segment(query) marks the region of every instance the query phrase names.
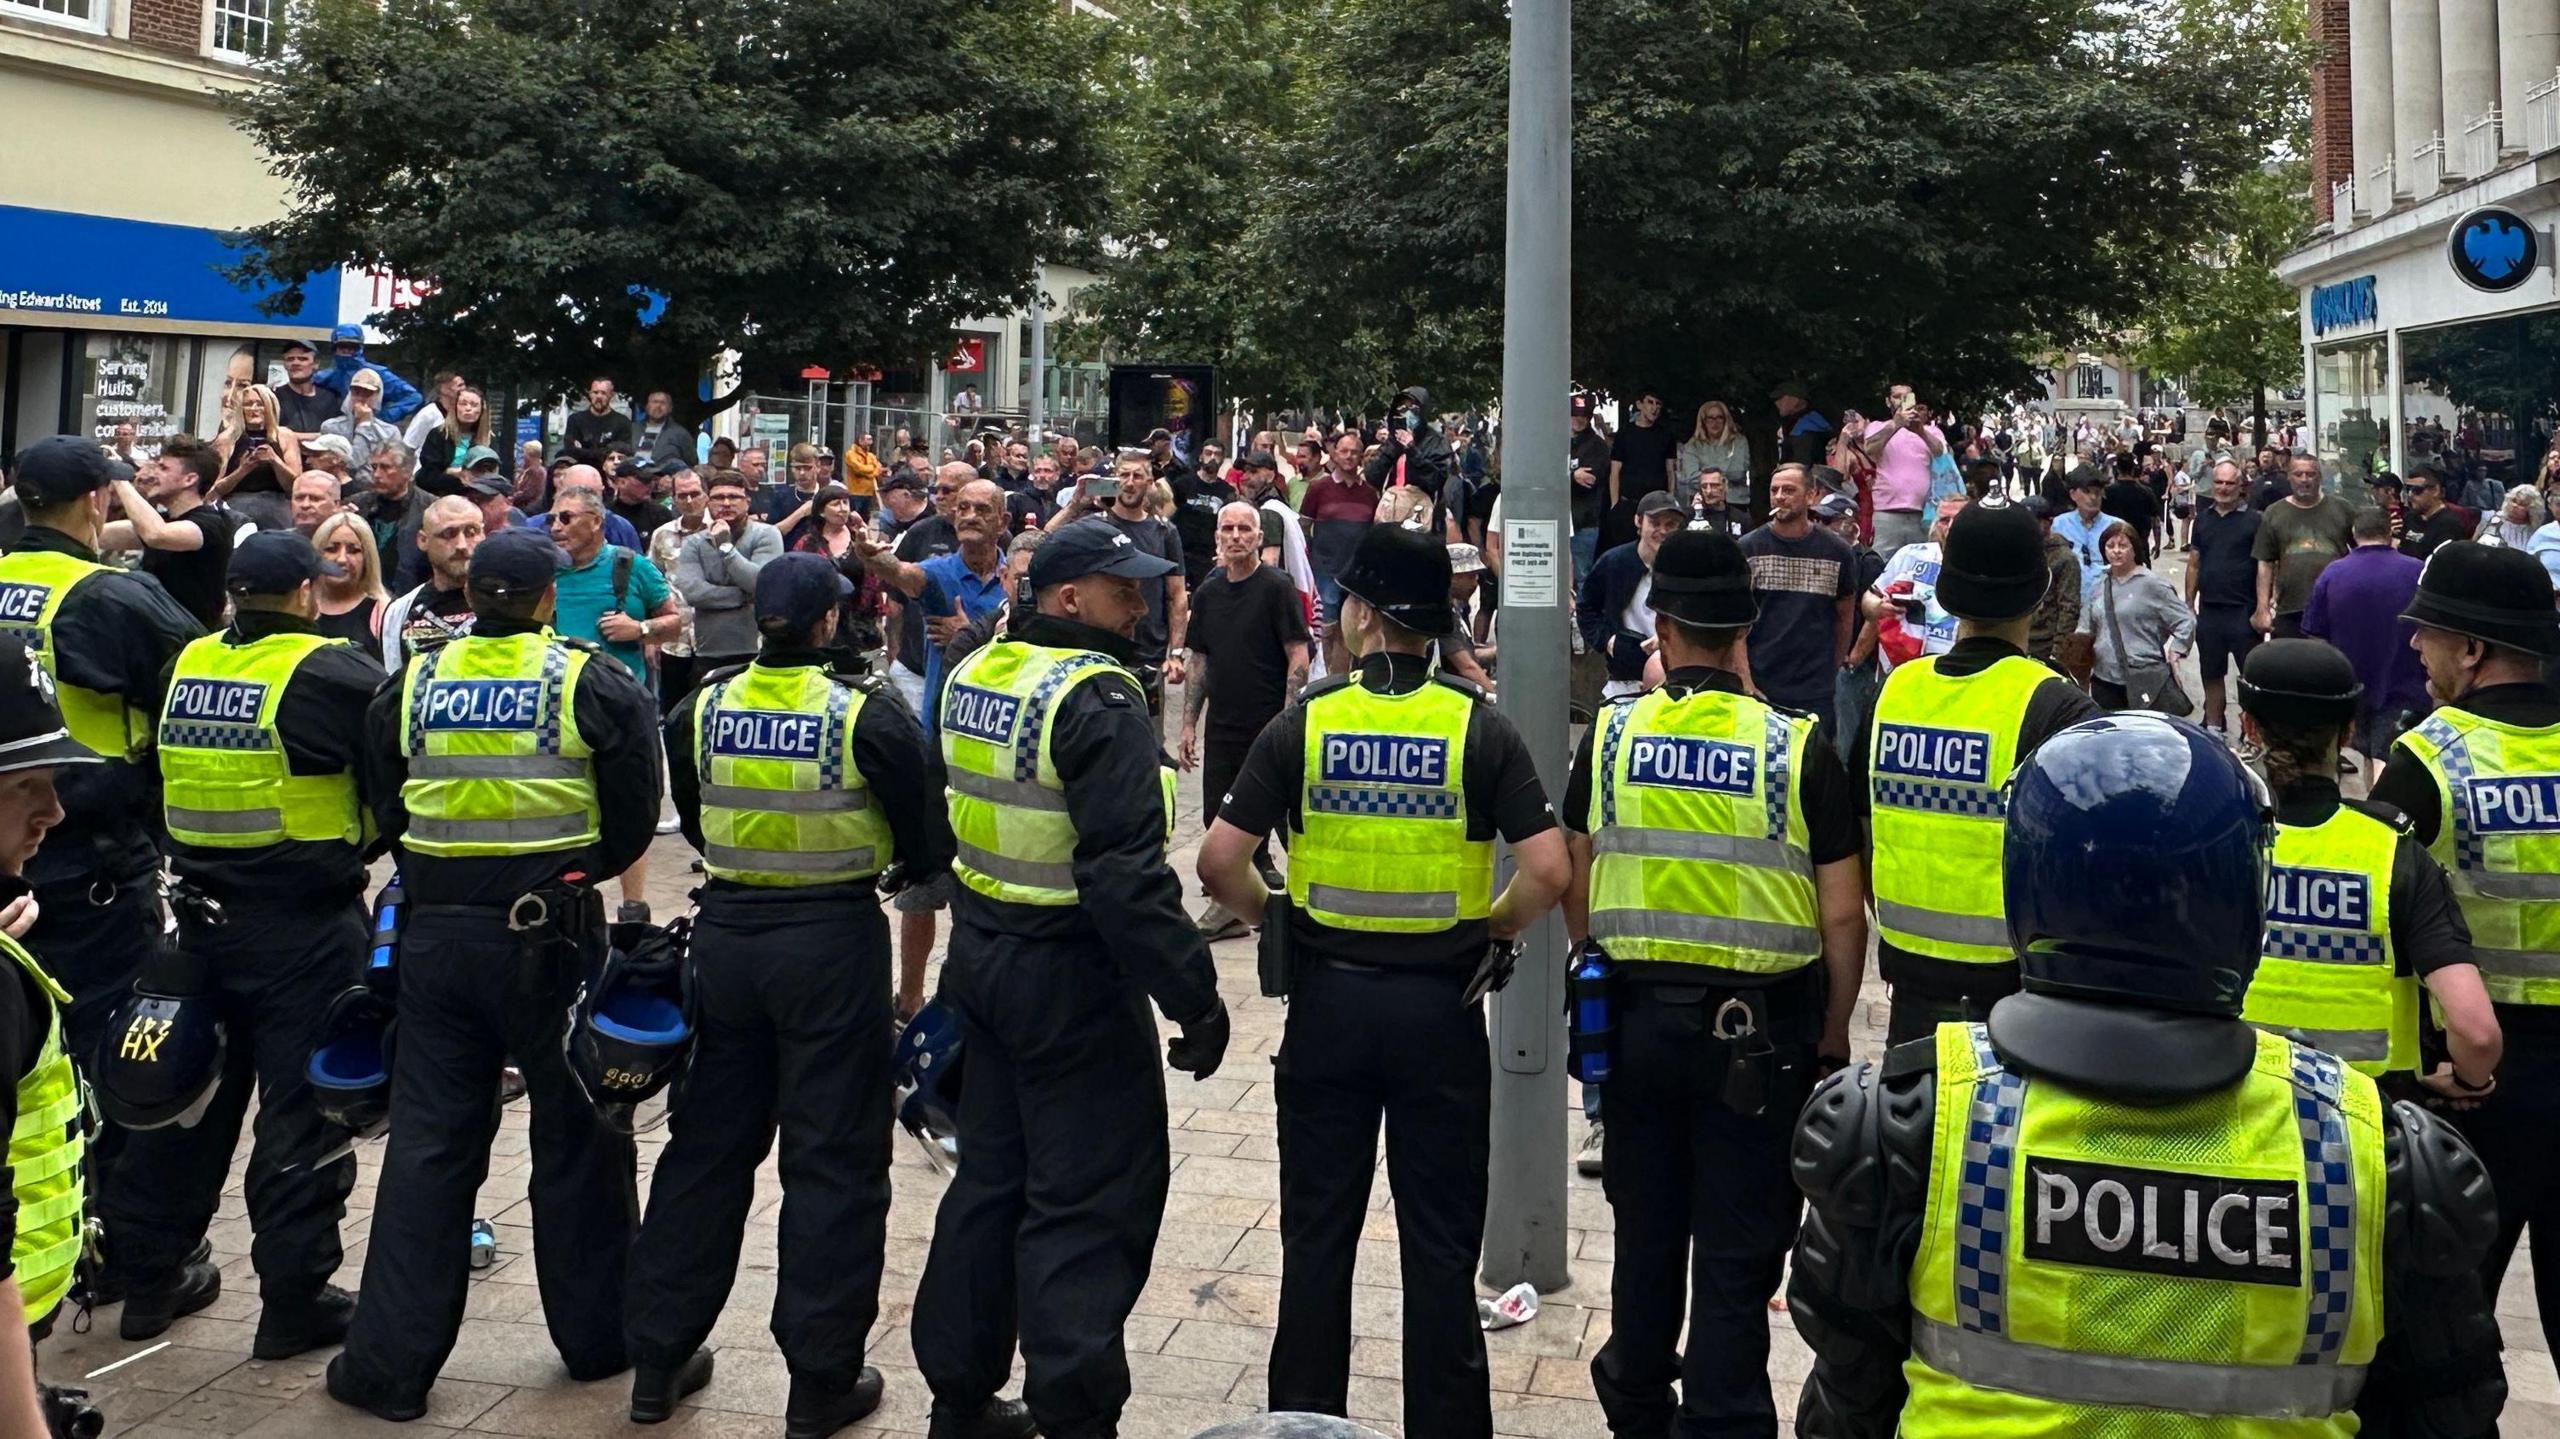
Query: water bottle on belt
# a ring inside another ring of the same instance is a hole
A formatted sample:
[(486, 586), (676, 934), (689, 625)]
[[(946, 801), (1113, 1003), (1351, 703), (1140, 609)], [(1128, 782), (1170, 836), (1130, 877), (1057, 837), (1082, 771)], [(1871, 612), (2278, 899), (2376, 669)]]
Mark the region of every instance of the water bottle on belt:
[(393, 996), (397, 953), (405, 921), (406, 899), (402, 882), (396, 871), (375, 898), (373, 918), (373, 932), (365, 969), (365, 986), (374, 994), (387, 998)]
[(1608, 1080), (1614, 1037), (1614, 1018), (1611, 994), (1612, 966), (1606, 954), (1595, 944), (1586, 942), (1571, 974), (1570, 987), (1571, 1016), (1570, 1065), (1574, 1077), (1587, 1085)]

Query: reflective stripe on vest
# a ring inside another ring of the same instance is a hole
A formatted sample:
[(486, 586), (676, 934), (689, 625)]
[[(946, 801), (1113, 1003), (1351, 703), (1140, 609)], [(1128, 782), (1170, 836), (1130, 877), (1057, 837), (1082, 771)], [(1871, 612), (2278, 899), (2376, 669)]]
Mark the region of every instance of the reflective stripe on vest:
[(62, 681), (50, 634), (61, 607), (76, 586), (95, 575), (117, 572), (114, 567), (56, 552), (20, 550), (0, 555), (0, 633), (20, 639), (54, 681), (57, 701), (70, 736), (106, 758), (138, 762), (149, 752), (152, 730), (151, 717), (115, 695), (89, 690)]
[(2384, 1194), (2381, 1100), (2371, 1080), (2325, 1054), (2261, 1031), (2250, 1069), (2236, 1087), (2165, 1105), (2125, 1105), (2008, 1071), (1981, 1024), (1946, 1024), (1935, 1035), (1940, 1082), (1923, 1238), (1910, 1273), (1913, 1351), (1899, 1433), (1912, 1439), (2097, 1432), (2236, 1435), (2251, 1439), (2343, 1439), (2355, 1429), (2351, 1407), (2380, 1336)]
[(2343, 803), (2318, 826), (2278, 825), (2262, 956), (2244, 1001), (2243, 1018), (2273, 1033), (2293, 1033), (2372, 1075), (2417, 1069), (2417, 979), (2399, 973), (2390, 938), (2390, 885), (2400, 832), (2389, 824)]
[[(950, 672), (943, 692), (938, 730), (947, 776), (949, 810), (957, 847), (953, 871), (963, 885), (992, 900), (1052, 907), (1072, 906), (1078, 902), (1072, 867), (1077, 838), (1051, 752), (1055, 716), (1072, 688), (1107, 675), (1119, 675), (1136, 689), (1136, 679), (1106, 655), (999, 639), (978, 649)], [(1170, 771), (1164, 771), (1166, 834), (1171, 828)]]
[(589, 654), (543, 631), (501, 636), (472, 634), (414, 656), (403, 672), (401, 741), (410, 769), (401, 793), (410, 820), (403, 843), (410, 850), (437, 857), (491, 857), (546, 853), (593, 844), (601, 831), (590, 748), (576, 725), (574, 695)]
[(157, 734), (167, 829), (178, 843), (211, 848), (253, 848), (291, 841), (362, 844), (365, 825), (352, 773), (294, 775), (276, 721), (292, 678), (308, 655), (339, 642), (313, 633), (280, 633), (237, 644), (220, 634), (201, 637), (184, 648), (173, 668)]
[(15, 1080), (16, 1116), (7, 1146), (17, 1213), (10, 1248), (15, 1280), (21, 1294), (25, 1322), (32, 1325), (52, 1312), (70, 1288), (85, 1238), (81, 1163), (85, 1152), (84, 1099), (80, 1081), (62, 1045), (61, 1011), (71, 998), (18, 942), (0, 935), (0, 949), (31, 977), (46, 997), (47, 1029), (38, 1056), (29, 1071)]
[(2001, 853), (2005, 785), (2015, 766), (2020, 729), (2031, 698), (2056, 672), (2022, 656), (2004, 656), (1985, 669), (1955, 678), (1939, 673), (1944, 657), (1927, 657), (1896, 666), (1877, 699), (1868, 759), (1874, 858), (1873, 884), (1880, 940), (1906, 952), (1955, 962), (2001, 964), (2015, 962), (2004, 917)]
[(1590, 931), (1614, 959), (1682, 963), (1759, 974), (1790, 973), (1814, 962), (1821, 948), (1817, 901), (1802, 808), (1800, 754), (1813, 722), (1726, 690), (1656, 690), (1607, 710), (1596, 744), (1591, 806)]
[(868, 694), (813, 665), (779, 667), (753, 663), (746, 670), (698, 690), (692, 710), (706, 873), (716, 878), (755, 886), (786, 887), (867, 879), (884, 869), (894, 849), (885, 815), (873, 802), (853, 752), (853, 731)]
[(2560, 727), (2533, 730), (2492, 721), (2455, 706), (2441, 707), (2400, 741), (2433, 775), (2442, 803), (2431, 853), (2446, 867), (2473, 940), (2473, 954), (2491, 998), (2500, 1003), (2560, 1005)]
[(1402, 695), (1382, 694), (1357, 681), (1306, 700), (1302, 789), (1289, 851), (1288, 885), (1295, 904), (1315, 922), (1346, 930), (1394, 933), (1434, 933), (1489, 915), (1493, 856), (1491, 840), (1470, 840), (1463, 791), (1467, 733), (1476, 700), (1459, 688), (1431, 680)]

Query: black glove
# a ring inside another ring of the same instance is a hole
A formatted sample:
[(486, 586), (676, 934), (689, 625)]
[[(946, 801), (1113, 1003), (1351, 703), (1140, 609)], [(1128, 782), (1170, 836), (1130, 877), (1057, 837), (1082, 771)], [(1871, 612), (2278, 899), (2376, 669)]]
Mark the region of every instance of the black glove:
[(1226, 1006), (1221, 998), (1206, 1015), (1181, 1024), (1181, 1034), (1167, 1043), (1167, 1059), (1172, 1068), (1188, 1073), (1196, 1080), (1209, 1079), (1219, 1067), (1230, 1039), (1231, 1027)]

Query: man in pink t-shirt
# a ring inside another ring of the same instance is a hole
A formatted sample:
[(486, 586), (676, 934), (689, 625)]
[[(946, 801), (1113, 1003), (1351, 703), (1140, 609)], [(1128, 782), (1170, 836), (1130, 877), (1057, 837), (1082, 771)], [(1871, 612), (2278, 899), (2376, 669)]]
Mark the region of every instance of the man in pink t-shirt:
[(1869, 421), (1858, 441), (1859, 448), (1876, 467), (1872, 480), (1874, 549), (1889, 562), (1896, 549), (1926, 540), (1928, 523), (1925, 512), (1930, 490), (1931, 458), (1945, 450), (1945, 441), (1909, 385), (1896, 385), (1889, 389), (1884, 419)]

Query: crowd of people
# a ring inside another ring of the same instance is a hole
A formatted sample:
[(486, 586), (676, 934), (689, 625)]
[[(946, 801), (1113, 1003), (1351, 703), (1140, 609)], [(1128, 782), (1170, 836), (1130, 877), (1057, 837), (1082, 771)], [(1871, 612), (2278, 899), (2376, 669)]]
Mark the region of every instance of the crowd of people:
[[(942, 456), (901, 435), (767, 452), (694, 435), (661, 392), (632, 407), (599, 377), (551, 446), (499, 454), (484, 397), (458, 374), (410, 387), (344, 334), (286, 353), (287, 385), (239, 387), (211, 441), (175, 436), (153, 456), (60, 436), (15, 457), (0, 586), (0, 1070), (14, 1077), (12, 1294), (40, 1339), (66, 1301), (148, 1341), (221, 1295), (205, 1241), (244, 1125), (260, 1358), (331, 1348), (327, 1392), (387, 1421), (418, 1419), (464, 1318), (472, 1215), (503, 1098), (527, 1099), (542, 1319), (573, 1379), (630, 1374), (632, 1420), (656, 1424), (706, 1382), (764, 1156), (782, 1155), (775, 1335), (790, 1371), (787, 1439), (823, 1439), (873, 1413), (893, 1120), (957, 1156), (908, 1325), (936, 1439), (1109, 1436), (1132, 1392), (1121, 1331), (1149, 1276), (1170, 1172), (1165, 1069), (1212, 1077), (1231, 1037), (1210, 945), (1253, 935), (1261, 993), (1289, 1000), (1274, 1066), (1282, 1260), (1268, 1407), (1341, 1416), (1349, 1405), (1352, 1286), (1382, 1131), (1401, 1262), (1405, 1432), (1482, 1439), (1495, 1427), (1475, 1286), (1487, 1204), (1491, 1058), (1483, 1004), (1551, 908), (1572, 942), (1569, 1047), (1616, 1240), (1611, 1333), (1589, 1366), (1613, 1432), (1776, 1433), (1767, 1315), (1783, 1280), (1816, 1360), (1797, 1413), (1808, 1436), (2222, 1428), (2286, 1416), (2313, 1432), (2493, 1433), (2504, 1386), (2490, 1304), (2521, 1233), (2560, 1202), (2543, 1138), (2560, 1097), (2551, 942), (2560, 808), (2560, 535), (2536, 486), (2474, 513), (2428, 468), (2346, 490), (2312, 454), (2147, 433), (2071, 437), (1939, 415), (1906, 385), (1834, 424), (1789, 384), (1757, 416), (1709, 399), (1681, 437), (1657, 394), (1566, 400), (1578, 733), (1571, 755), (1539, 756), (1496, 707), (1504, 558), (1499, 427), (1403, 390), (1382, 417), (1222, 438), (1159, 429), (1123, 450), (993, 430)], [(383, 1141), (360, 1292), (336, 1285), (355, 1144)], [(695, 853), (694, 912), (657, 923), (647, 866), (665, 834)], [(77, 1398), (0, 1363), (6, 1419), (65, 1425)], [(1856, 1062), (1850, 1027), (1870, 953), (1890, 993), (1886, 1056)], [(1197, 770), (1205, 833), (1188, 877), (1168, 857), (1178, 775)], [(642, 1203), (633, 1106), (665, 1092), (670, 1136)]]

